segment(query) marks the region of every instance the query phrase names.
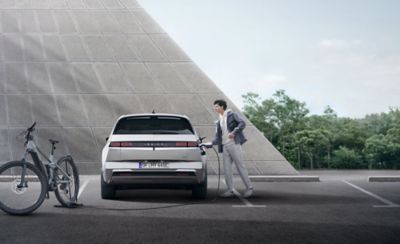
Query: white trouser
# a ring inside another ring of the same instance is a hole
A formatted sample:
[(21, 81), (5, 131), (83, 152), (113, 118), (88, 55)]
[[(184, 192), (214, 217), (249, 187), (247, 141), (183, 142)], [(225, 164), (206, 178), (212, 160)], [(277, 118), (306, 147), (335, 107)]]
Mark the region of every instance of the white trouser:
[(232, 167), (232, 162), (235, 162), (236, 167), (245, 186), (248, 188), (252, 187), (248, 174), (248, 172), (244, 164), (244, 160), (242, 148), (240, 144), (236, 144), (233, 142), (229, 142), (231, 143), (224, 144), (223, 147), (223, 161), (224, 167), (225, 179), (228, 189), (232, 190), (234, 188), (233, 185), (233, 181), (232, 176), (233, 178)]

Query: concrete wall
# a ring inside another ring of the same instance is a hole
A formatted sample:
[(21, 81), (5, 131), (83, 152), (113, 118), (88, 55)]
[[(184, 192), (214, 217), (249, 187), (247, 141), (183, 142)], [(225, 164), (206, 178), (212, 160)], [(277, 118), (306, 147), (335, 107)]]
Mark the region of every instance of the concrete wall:
[[(185, 114), (191, 118), (199, 134), (211, 139), (215, 130), (213, 123), (217, 118), (212, 109), (212, 102), (218, 98), (225, 98), (234, 110), (239, 111), (217, 87), (134, 0), (0, 0), (0, 162), (11, 160), (20, 159), (23, 151), (22, 139), (15, 136), (34, 121), (38, 122), (37, 134), (39, 146), (48, 151), (49, 147), (48, 138), (60, 139), (57, 154), (71, 153), (78, 162), (81, 173), (97, 174), (100, 169), (100, 152), (114, 122), (121, 114), (157, 111), (156, 112)], [(250, 140), (244, 147), (246, 161), (251, 174), (293, 174), (297, 173), (282, 156), (248, 120), (248, 126), (245, 132)], [(209, 169), (211, 173), (217, 171), (216, 157), (210, 152), (211, 161)]]

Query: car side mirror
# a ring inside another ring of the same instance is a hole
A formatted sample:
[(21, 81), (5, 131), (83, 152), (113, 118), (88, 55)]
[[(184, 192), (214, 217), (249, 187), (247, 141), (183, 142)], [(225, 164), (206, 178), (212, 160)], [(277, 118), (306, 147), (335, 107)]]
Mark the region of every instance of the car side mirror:
[(106, 137), (106, 141), (108, 141), (109, 137)]

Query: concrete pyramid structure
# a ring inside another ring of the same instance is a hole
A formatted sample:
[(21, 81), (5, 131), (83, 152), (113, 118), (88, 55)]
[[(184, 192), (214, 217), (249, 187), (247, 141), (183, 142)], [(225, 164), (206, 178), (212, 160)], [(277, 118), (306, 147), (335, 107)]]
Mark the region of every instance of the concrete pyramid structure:
[[(219, 89), (173, 41), (135, 0), (0, 0), (0, 163), (20, 159), (23, 153), (22, 138), (16, 136), (33, 121), (38, 121), (37, 138), (38, 146), (48, 153), (50, 148), (47, 138), (59, 139), (58, 155), (69, 153), (75, 158), (82, 174), (96, 174), (100, 172), (100, 153), (113, 124), (120, 115), (155, 111), (159, 112), (185, 114), (191, 118), (198, 133), (211, 139), (215, 130), (213, 122), (217, 119), (212, 110), (212, 102), (218, 98), (226, 99), (233, 110), (239, 111)], [(247, 120), (248, 126), (244, 132), (250, 140), (244, 147), (247, 164), (250, 174), (297, 174), (297, 172), (258, 130)], [(210, 174), (217, 172), (216, 157), (210, 152), (211, 161), (209, 167)]]

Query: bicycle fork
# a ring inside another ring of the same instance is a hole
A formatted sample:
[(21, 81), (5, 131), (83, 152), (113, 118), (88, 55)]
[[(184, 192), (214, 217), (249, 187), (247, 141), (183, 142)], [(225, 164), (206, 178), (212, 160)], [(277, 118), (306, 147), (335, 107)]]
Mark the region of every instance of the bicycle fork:
[(22, 169), (20, 182), (17, 186), (17, 189), (21, 189), (25, 187), (28, 187), (27, 181), (25, 181), (26, 171), (26, 162), (25, 157), (26, 159), (27, 152), (25, 152), (25, 154), (21, 161), (22, 165)]

